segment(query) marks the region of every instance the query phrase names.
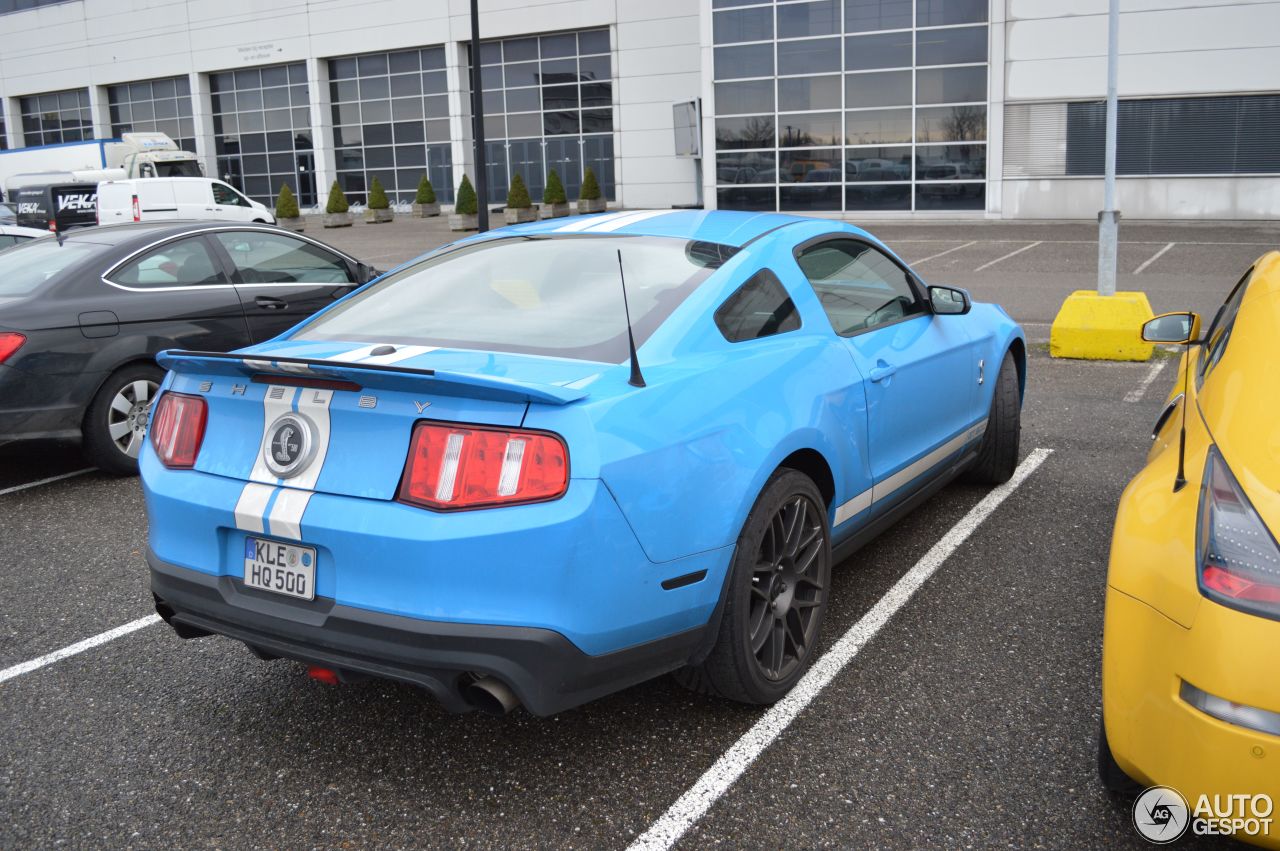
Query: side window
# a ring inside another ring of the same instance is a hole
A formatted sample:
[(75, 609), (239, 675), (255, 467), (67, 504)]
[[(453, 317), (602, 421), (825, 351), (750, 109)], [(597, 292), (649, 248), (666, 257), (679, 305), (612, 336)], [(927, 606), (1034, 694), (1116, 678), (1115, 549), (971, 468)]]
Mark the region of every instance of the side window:
[(925, 312), (910, 284), (907, 273), (882, 252), (865, 243), (850, 239), (835, 239), (822, 242), (805, 249), (796, 260), (815, 291), (836, 333), (845, 336)]
[(6, 235), (0, 234), (0, 250), (10, 247), (16, 244), (20, 241), (20, 238), (16, 236)]
[(343, 258), (309, 242), (289, 236), (258, 231), (222, 231), (214, 235), (230, 256), (242, 283), (303, 283), (344, 285), (355, 283), (347, 263)]
[(796, 330), (801, 324), (799, 315), (785, 288), (770, 270), (763, 269), (751, 277), (728, 298), (715, 313), (715, 322), (724, 337), (732, 343), (756, 339)]
[(1199, 377), (1201, 384), (1204, 378), (1220, 360), (1230, 339), (1232, 328), (1253, 271), (1252, 267), (1241, 279), (1215, 316), (1205, 337), (1206, 342), (1199, 366)]
[(214, 200), (216, 204), (231, 206), (248, 206), (244, 199), (236, 192), (229, 187), (223, 184), (215, 182), (212, 186)]
[(166, 244), (149, 252), (121, 267), (109, 275), (109, 280), (122, 285), (145, 287), (160, 287), (206, 285), (228, 283), (202, 239), (195, 237)]

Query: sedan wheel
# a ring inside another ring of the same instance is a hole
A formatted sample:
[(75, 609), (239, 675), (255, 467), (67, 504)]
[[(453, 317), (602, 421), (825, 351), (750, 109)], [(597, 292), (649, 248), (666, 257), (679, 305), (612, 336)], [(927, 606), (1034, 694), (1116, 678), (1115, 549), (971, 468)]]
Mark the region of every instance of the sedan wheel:
[(134, 459), (138, 458), (159, 383), (145, 379), (138, 379), (124, 386), (115, 394), (108, 411), (108, 433), (118, 449), (127, 456)]
[(123, 475), (136, 474), (139, 455), (143, 446), (152, 410), (164, 372), (154, 365), (138, 364), (117, 371), (104, 382), (86, 412), (82, 428), (84, 450), (88, 460), (105, 472)]

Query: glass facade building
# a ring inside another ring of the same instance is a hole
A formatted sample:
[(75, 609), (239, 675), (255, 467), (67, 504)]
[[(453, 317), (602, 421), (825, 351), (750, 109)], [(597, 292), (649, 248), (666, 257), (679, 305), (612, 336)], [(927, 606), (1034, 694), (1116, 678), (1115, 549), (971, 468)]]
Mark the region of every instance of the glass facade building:
[(422, 175), (429, 176), (439, 201), (452, 204), (454, 195), (450, 125), (444, 49), (440, 46), (389, 53), (374, 53), (328, 60), (336, 177), (350, 203), (366, 203), (368, 190), (376, 176), (392, 201), (411, 203)]
[(20, 97), (21, 122), (24, 146), (35, 146), (95, 139), (91, 114), (88, 89), (75, 89)]
[(755, 0), (713, 0), (716, 193), (720, 208), (787, 211), (982, 210), (985, 205), (988, 33), (986, 0), (820, 0), (766, 3)]
[(196, 149), (190, 82), (186, 76), (175, 77), (108, 86), (107, 90), (112, 136), (117, 137), (126, 132), (163, 132), (182, 149), (195, 153)]
[(217, 175), (259, 202), (272, 206), (282, 184), (289, 184), (303, 207), (316, 204), (315, 168), (306, 67), (304, 62), (213, 73), (209, 74)]
[(484, 105), (488, 193), (489, 203), (505, 203), (510, 174), (520, 173), (534, 201), (541, 199), (548, 170), (557, 170), (570, 200), (576, 199), (585, 167), (593, 168), (605, 198), (615, 198), (613, 127), (613, 75), (609, 29), (591, 30), (507, 39), (481, 44), (481, 76)]

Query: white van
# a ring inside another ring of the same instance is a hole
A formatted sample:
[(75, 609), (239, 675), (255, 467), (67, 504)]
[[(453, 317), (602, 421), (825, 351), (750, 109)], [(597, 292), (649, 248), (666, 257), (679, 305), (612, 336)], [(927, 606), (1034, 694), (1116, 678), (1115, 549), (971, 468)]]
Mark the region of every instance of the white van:
[(246, 197), (228, 184), (214, 179), (198, 177), (177, 177), (116, 180), (99, 182), (97, 197), (98, 224), (173, 219), (276, 223), (275, 215), (265, 206)]

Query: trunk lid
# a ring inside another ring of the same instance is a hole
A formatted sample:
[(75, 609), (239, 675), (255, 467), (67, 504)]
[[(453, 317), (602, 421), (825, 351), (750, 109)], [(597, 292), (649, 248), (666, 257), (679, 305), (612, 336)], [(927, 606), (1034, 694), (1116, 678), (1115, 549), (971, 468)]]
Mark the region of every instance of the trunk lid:
[[(172, 390), (205, 398), (209, 408), (205, 437), (195, 468), (207, 473), (266, 484), (344, 495), (389, 500), (395, 497), (408, 451), (413, 424), (423, 420), (519, 427), (529, 404), (568, 405), (588, 395), (579, 385), (610, 365), (522, 355), (365, 343), (294, 343), (286, 341), (253, 347), (236, 354), (166, 351), (157, 360), (173, 372)], [(309, 458), (286, 478), (273, 471), (267, 455), (277, 419), (289, 414), (302, 415), (311, 446), (299, 450)]]

